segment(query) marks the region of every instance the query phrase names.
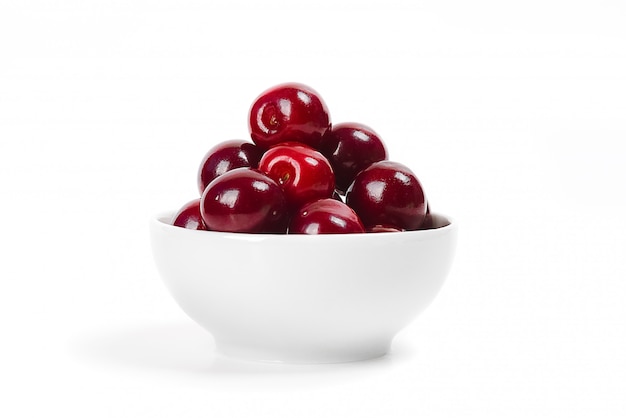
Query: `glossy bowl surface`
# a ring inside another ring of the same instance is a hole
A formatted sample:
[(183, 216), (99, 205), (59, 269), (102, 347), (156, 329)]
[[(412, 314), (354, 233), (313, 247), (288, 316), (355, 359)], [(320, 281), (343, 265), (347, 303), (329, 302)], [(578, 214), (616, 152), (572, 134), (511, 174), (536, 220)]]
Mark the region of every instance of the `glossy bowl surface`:
[(220, 351), (227, 355), (254, 360), (311, 363), (326, 363), (364, 360), (386, 354), (395, 335), (418, 316), (434, 299), (441, 288), (452, 264), (456, 247), (457, 227), (455, 221), (442, 215), (433, 215), (437, 228), (418, 231), (331, 235), (283, 235), (232, 233), (189, 230), (169, 225), (173, 212), (153, 217), (150, 223), (151, 240), (154, 258), (161, 277), (175, 300), (190, 317), (212, 334)]

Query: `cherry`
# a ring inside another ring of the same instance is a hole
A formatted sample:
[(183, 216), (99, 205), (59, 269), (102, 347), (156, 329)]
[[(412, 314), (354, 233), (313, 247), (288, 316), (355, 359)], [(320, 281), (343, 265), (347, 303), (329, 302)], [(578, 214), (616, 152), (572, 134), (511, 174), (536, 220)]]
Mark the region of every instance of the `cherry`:
[(265, 233), (285, 233), (288, 223), (288, 212), (285, 198), (279, 185), (273, 180), (258, 170), (249, 168), (236, 168), (217, 177), (207, 186), (202, 196), (200, 207), (202, 217), (208, 229), (217, 231), (232, 232)]
[(435, 229), (439, 227), (441, 227), (436, 224), (435, 220), (431, 214), (426, 214), (424, 218), (424, 220), (418, 229), (422, 230)]
[(204, 156), (200, 165), (198, 173), (198, 187), (201, 195), (203, 193), (207, 185), (215, 178), (235, 168), (246, 167), (257, 168), (262, 154), (262, 150), (254, 144), (249, 141), (241, 140), (229, 140), (220, 143), (211, 148)]
[(375, 233), (384, 232), (400, 232), (404, 231), (403, 229), (388, 225), (375, 225), (367, 228), (367, 232)]
[(200, 207), (200, 199), (198, 198), (187, 203), (174, 215), (172, 223), (175, 226), (196, 230), (208, 230), (201, 216)]
[(331, 126), (329, 112), (326, 105), (317, 92), (308, 86), (297, 83), (286, 83), (271, 88), (262, 93), (252, 104), (249, 114), (249, 129), (252, 140), (258, 145), (264, 148), (268, 148), (281, 142), (294, 141), (306, 144), (314, 148), (318, 148), (325, 133)]
[(265, 173), (279, 184), (283, 190), (288, 203), (291, 209), (296, 209), (309, 201), (331, 197), (334, 191), (334, 175), (329, 162), (321, 153), (308, 146), (298, 143), (284, 143), (269, 149), (262, 157), (259, 163), (259, 170)]
[(175, 225), (191, 229), (257, 233), (300, 233), (393, 232), (441, 227), (445, 224), (438, 215), (432, 215), (419, 180), (409, 168), (397, 162), (388, 161), (387, 149), (378, 134), (366, 125), (354, 122), (332, 125), (327, 105), (315, 90), (301, 83), (284, 83), (265, 90), (253, 102), (248, 115), (249, 131), (252, 141), (232, 140), (219, 143), (206, 153), (198, 170), (197, 183), (202, 197), (182, 207), (171, 222)]
[(387, 151), (383, 142), (374, 130), (365, 125), (357, 123), (342, 123), (333, 126), (324, 137), (322, 145), (322, 151), (333, 167), (336, 179), (337, 187), (340, 191), (345, 192), (358, 173), (376, 161), (387, 160)]
[(377, 225), (385, 225), (407, 230), (414, 230), (419, 228), (425, 218), (427, 202), (421, 184), (415, 175), (409, 168), (402, 164), (390, 161), (380, 161), (373, 164), (358, 174), (346, 193), (346, 203), (355, 210), (367, 228)]
[(430, 213), (429, 206), (426, 214), (425, 218), (422, 224), (419, 228), (420, 230), (435, 229), (443, 227), (449, 225), (449, 220), (439, 215), (434, 214)]
[(363, 224), (355, 212), (348, 206), (344, 203), (332, 198), (327, 198), (310, 202), (301, 207), (293, 216), (289, 226), (288, 233), (293, 234), (334, 234), (357, 233), (364, 233), (365, 231)]

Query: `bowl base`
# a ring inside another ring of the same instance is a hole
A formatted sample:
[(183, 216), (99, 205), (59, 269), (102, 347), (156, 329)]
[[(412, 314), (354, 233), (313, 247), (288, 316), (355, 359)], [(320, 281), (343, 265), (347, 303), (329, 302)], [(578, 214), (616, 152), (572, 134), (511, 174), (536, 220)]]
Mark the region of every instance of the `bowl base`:
[(292, 350), (284, 349), (252, 347), (216, 341), (217, 351), (227, 357), (242, 360), (270, 363), (305, 364), (325, 364), (355, 362), (369, 360), (384, 356), (389, 352), (390, 346), (390, 342), (386, 342), (374, 345), (354, 347), (350, 348), (344, 347), (333, 349), (331, 348), (323, 350)]

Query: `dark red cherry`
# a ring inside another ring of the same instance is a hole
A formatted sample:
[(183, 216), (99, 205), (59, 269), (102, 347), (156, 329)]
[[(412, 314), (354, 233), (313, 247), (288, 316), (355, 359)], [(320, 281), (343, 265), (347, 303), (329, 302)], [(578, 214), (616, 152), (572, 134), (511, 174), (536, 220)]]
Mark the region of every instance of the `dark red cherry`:
[(256, 169), (246, 168), (238, 168), (229, 171), (214, 179), (206, 188), (202, 196), (200, 208), (202, 217), (207, 227), (211, 230), (229, 232), (267, 233), (285, 233), (288, 223), (288, 214), (286, 201), (279, 185), (273, 180)]
[(328, 161), (321, 153), (305, 144), (293, 143), (283, 143), (269, 149), (262, 157), (259, 163), (259, 170), (265, 173), (279, 184), (283, 190), (288, 203), (291, 209), (296, 209), (310, 201), (331, 197), (333, 193), (335, 183), (332, 169)]
[(386, 232), (400, 232), (404, 231), (403, 229), (388, 225), (375, 225), (367, 228), (367, 232), (373, 233)]
[(200, 209), (200, 198), (191, 201), (186, 204), (174, 215), (172, 223), (175, 226), (196, 230), (208, 230), (201, 216)]
[(431, 214), (430, 209), (430, 204), (431, 203), (427, 202), (426, 211), (426, 213), (423, 221), (419, 228), (420, 230), (435, 229), (442, 226), (438, 224), (436, 217)]
[(337, 188), (344, 193), (358, 173), (376, 161), (387, 160), (387, 151), (383, 142), (374, 130), (365, 125), (357, 123), (342, 123), (333, 126), (325, 135), (322, 145), (322, 151), (329, 161), (335, 174)]
[(201, 162), (198, 173), (198, 187), (201, 195), (203, 193), (207, 185), (215, 178), (233, 169), (243, 167), (248, 167), (257, 168), (262, 154), (262, 150), (254, 144), (249, 141), (241, 140), (229, 140), (220, 143), (210, 149), (205, 155)]
[(364, 233), (365, 231), (363, 224), (355, 212), (344, 203), (331, 198), (327, 198), (307, 203), (293, 215), (289, 226), (288, 233), (293, 234), (334, 234), (357, 233)]
[(380, 161), (373, 164), (358, 174), (346, 194), (346, 203), (355, 210), (367, 228), (377, 225), (386, 225), (395, 227), (399, 229), (414, 230), (420, 227), (425, 217), (427, 204), (425, 194), (419, 181), (413, 172), (406, 166), (396, 162), (388, 161)]
[(252, 104), (249, 115), (249, 129), (252, 140), (258, 145), (265, 149), (283, 142), (294, 141), (303, 143), (317, 149), (325, 132), (330, 128), (331, 124), (328, 108), (317, 92), (308, 86), (297, 83), (286, 83), (271, 88), (262, 93)]
[(418, 229), (422, 230), (435, 229), (439, 227), (440, 227), (436, 222), (433, 216), (432, 215), (427, 213), (424, 218), (423, 222), (422, 223)]
[(441, 228), (449, 225), (450, 223), (449, 219), (441, 215), (436, 214), (428, 212), (425, 217), (423, 222), (419, 229), (421, 230), (434, 229)]

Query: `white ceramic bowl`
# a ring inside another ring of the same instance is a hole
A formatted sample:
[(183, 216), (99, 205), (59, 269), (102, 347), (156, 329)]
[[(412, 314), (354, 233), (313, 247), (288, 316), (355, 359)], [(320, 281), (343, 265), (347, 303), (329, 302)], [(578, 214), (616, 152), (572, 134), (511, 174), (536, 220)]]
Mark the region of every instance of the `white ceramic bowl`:
[(420, 231), (332, 235), (280, 235), (229, 233), (189, 230), (169, 225), (172, 213), (153, 218), (150, 225), (153, 252), (157, 267), (167, 287), (179, 305), (189, 316), (212, 334), (220, 351), (226, 355), (255, 360), (314, 363), (324, 363), (362, 360), (384, 355), (389, 350), (393, 337), (431, 303), (442, 286), (452, 263), (455, 250), (457, 230), (455, 222), (441, 215), (433, 215), (440, 228)]

